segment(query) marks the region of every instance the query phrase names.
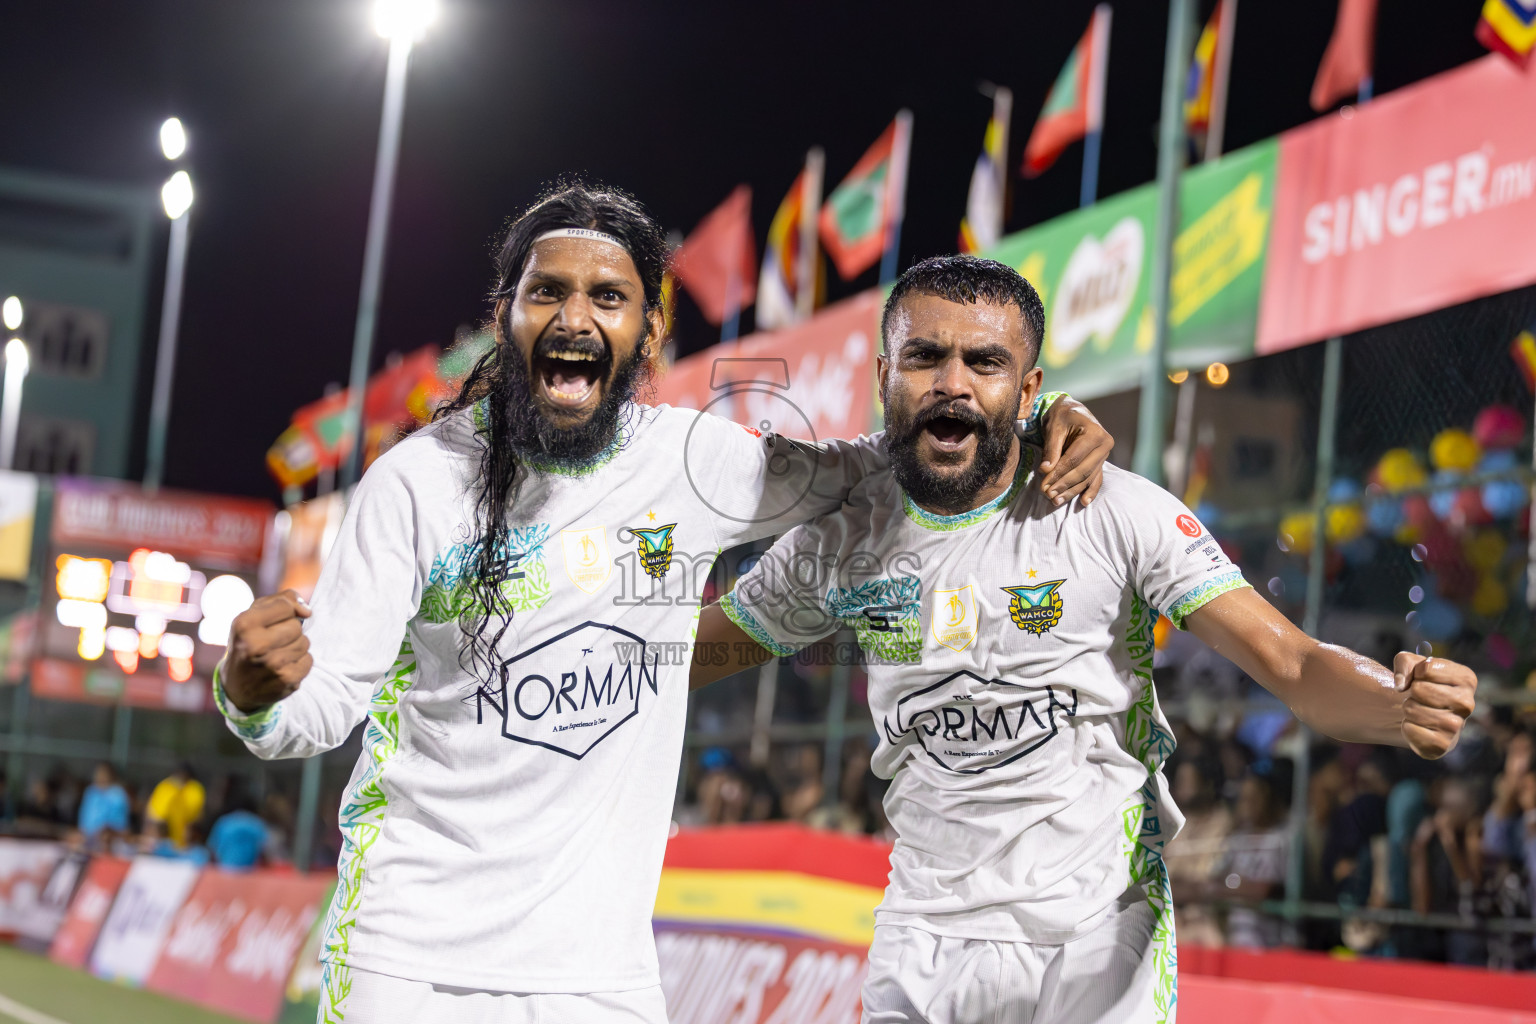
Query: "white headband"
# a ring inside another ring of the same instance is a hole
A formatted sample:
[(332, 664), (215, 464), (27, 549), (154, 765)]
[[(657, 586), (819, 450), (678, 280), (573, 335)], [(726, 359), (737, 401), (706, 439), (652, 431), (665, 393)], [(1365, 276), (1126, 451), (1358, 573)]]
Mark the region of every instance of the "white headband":
[(549, 230), (534, 238), (535, 243), (550, 239), (561, 238), (570, 238), (594, 240), (609, 243), (622, 249), (628, 254), (629, 250), (621, 240), (610, 234), (593, 229), (581, 227), (567, 227)]

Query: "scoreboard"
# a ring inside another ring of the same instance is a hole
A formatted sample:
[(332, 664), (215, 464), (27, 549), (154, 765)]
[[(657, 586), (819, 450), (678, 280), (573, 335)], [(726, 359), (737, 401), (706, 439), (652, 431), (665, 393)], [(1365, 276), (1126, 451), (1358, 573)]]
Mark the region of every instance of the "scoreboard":
[(151, 494), (134, 485), (108, 480), (60, 479), (57, 484), (51, 535), (51, 558), (40, 621), (39, 656), (33, 666), (33, 687), (40, 697), (114, 701), (140, 706), (198, 710), (209, 706), (209, 680), (227, 645), (232, 619), (251, 604), (274, 511), (265, 502), (163, 490)]

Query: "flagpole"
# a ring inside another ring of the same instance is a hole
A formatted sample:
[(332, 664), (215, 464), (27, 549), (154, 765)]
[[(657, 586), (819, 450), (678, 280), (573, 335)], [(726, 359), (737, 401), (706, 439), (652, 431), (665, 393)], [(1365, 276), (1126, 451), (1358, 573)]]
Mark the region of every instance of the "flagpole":
[(725, 300), (726, 306), (721, 331), (721, 342), (735, 341), (739, 334), (742, 285), (740, 268), (733, 265), (727, 279), (727, 286)]
[(1204, 160), (1208, 162), (1219, 158), (1223, 151), (1225, 122), (1230, 75), (1231, 57), (1237, 10), (1239, 0), (1221, 0), (1218, 32), (1216, 62)]
[(1172, 251), (1179, 216), (1178, 189), (1184, 161), (1185, 140), (1182, 107), (1183, 88), (1190, 58), (1191, 0), (1170, 0), (1159, 136), (1158, 171), (1158, 206), (1151, 281), (1154, 332), (1152, 348), (1144, 365), (1138, 413), (1137, 439), (1133, 459), (1133, 471), (1155, 483), (1161, 482), (1167, 404), (1166, 353), (1168, 340)]
[(1084, 139), (1084, 156), (1080, 195), (1080, 207), (1091, 206), (1096, 200), (1097, 195), (1109, 48), (1109, 38), (1112, 10), (1109, 4), (1102, 3), (1096, 6), (1093, 16), (1093, 36), (1090, 51), (1091, 70), (1087, 101), (1087, 129)]
[(802, 195), (802, 207), (799, 228), (799, 248), (796, 275), (795, 313), (797, 321), (808, 320), (815, 311), (816, 269), (818, 250), (818, 226), (823, 186), (825, 157), (822, 147), (811, 147), (806, 156)]
[(1006, 217), (1007, 189), (1010, 176), (1008, 163), (1012, 100), (1012, 90), (999, 85), (993, 92), (994, 107), (993, 118), (998, 127), (999, 136), (998, 145), (1000, 157), (995, 166), (997, 208), (996, 206), (995, 237), (1000, 239), (1004, 233)]
[(886, 246), (882, 256), (879, 279), (883, 285), (896, 279), (901, 230), (903, 222), (913, 118), (911, 110), (903, 109), (896, 114), (890, 177), (887, 194), (887, 230)]

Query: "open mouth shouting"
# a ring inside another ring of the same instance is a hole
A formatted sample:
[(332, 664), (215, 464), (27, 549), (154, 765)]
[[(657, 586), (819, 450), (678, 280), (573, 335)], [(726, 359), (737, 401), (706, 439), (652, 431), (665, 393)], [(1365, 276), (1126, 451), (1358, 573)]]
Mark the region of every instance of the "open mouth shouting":
[(535, 348), (532, 363), (537, 397), (555, 411), (576, 416), (595, 408), (601, 398), (604, 383), (608, 376), (612, 360), (605, 344), (594, 338), (556, 338), (543, 338)]
[(946, 407), (937, 407), (920, 414), (918, 428), (934, 461), (944, 463), (962, 462), (978, 441), (977, 435), (985, 430), (985, 419), (964, 404), (953, 404)]

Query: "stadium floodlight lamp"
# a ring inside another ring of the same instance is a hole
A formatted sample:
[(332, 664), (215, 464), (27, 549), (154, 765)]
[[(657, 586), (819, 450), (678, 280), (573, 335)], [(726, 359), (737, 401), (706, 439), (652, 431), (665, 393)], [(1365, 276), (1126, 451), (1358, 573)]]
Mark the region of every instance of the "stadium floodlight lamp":
[(184, 154), (187, 147), (187, 135), (184, 127), (179, 118), (172, 117), (163, 122), (159, 134), (161, 149), (166, 159), (173, 161), (178, 159)]
[(438, 11), (438, 0), (376, 0), (373, 13), (374, 26), (380, 36), (394, 41), (416, 42), (423, 37), (427, 28), (435, 21)]
[(21, 338), (13, 337), (7, 343), (5, 347), (5, 364), (7, 372), (14, 372), (25, 377), (29, 370), (29, 355), (27, 345)]
[(170, 177), (162, 188), (161, 196), (166, 215), (174, 221), (187, 213), (193, 202), (193, 190), (190, 177), (185, 170), (178, 170)]
[(12, 331), (18, 330), (23, 322), (24, 314), (22, 302), (18, 297), (13, 295), (6, 298), (0, 308), (0, 316), (6, 329)]

